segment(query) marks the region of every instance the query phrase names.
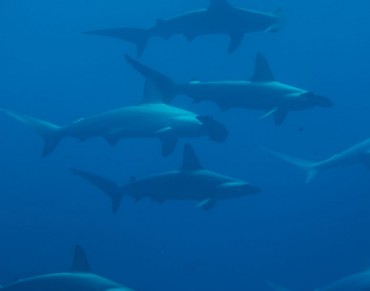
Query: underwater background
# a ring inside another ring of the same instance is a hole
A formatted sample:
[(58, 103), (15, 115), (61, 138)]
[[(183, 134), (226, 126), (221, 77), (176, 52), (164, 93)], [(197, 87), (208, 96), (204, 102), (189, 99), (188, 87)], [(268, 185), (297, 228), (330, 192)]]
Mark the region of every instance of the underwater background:
[[(367, 170), (359, 166), (325, 172), (310, 184), (304, 184), (304, 173), (264, 152), (260, 147), (267, 147), (312, 160), (320, 160), (370, 137), (370, 90), (369, 86), (370, 42), (370, 2), (363, 0), (353, 1), (229, 0), (235, 6), (269, 12), (276, 8), (282, 8), (288, 21), (282, 30), (274, 34), (251, 34), (246, 36), (240, 48), (232, 55), (227, 54), (228, 38), (224, 36), (199, 37), (190, 44), (180, 35), (167, 40), (153, 38), (140, 60), (179, 81), (200, 80), (248, 80), (253, 74), (255, 53), (262, 52), (269, 62), (276, 78), (280, 81), (317, 92), (332, 99), (336, 105), (330, 110), (318, 108), (312, 110), (292, 113), (284, 124), (278, 127), (269, 119), (258, 120), (260, 113), (235, 108), (223, 113), (212, 103), (192, 104), (190, 98), (178, 96), (173, 104), (222, 121), (229, 129), (230, 136), (224, 144), (211, 143), (207, 138), (189, 140), (206, 168), (251, 182), (264, 190), (261, 194), (220, 202), (210, 212), (195, 208), (194, 203), (169, 201), (162, 205), (146, 200), (135, 203), (131, 198), (124, 198), (119, 212), (113, 216), (109, 199), (97, 189), (75, 177), (67, 170), (71, 167), (86, 169), (125, 184), (132, 176), (140, 177), (181, 167), (182, 146), (178, 146), (174, 154), (166, 158), (161, 158), (159, 141), (151, 139), (128, 139), (111, 148), (103, 139), (95, 139), (79, 144), (73, 139), (65, 139), (50, 157), (41, 159), (42, 140), (32, 130), (0, 114), (0, 283), (7, 283), (19, 278), (68, 269), (74, 244), (78, 243), (84, 246), (97, 273), (137, 290), (216, 290), (270, 290), (265, 281), (276, 282), (293, 290), (312, 290), (342, 277), (370, 267), (370, 177)], [(136, 55), (134, 46), (126, 42), (81, 34), (85, 30), (127, 26), (147, 27), (157, 20), (207, 6), (209, 1), (138, 0), (134, 1), (59, 0), (51, 1), (1, 0), (0, 8), (0, 106), (64, 125), (82, 117), (119, 107), (137, 104), (142, 98), (144, 79), (124, 61), (123, 54)]]

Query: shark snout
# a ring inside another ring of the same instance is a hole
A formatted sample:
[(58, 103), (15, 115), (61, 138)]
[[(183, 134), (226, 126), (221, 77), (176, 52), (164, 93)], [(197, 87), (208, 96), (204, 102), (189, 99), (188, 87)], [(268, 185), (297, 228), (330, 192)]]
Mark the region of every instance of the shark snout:
[(314, 105), (326, 108), (330, 108), (334, 105), (332, 100), (330, 98), (318, 95), (315, 94), (311, 92), (308, 92), (302, 95), (306, 100)]
[(228, 131), (226, 127), (223, 124), (208, 116), (197, 116), (197, 119), (205, 126), (209, 133), (209, 138), (214, 141), (217, 142), (223, 142), (227, 139), (228, 135)]

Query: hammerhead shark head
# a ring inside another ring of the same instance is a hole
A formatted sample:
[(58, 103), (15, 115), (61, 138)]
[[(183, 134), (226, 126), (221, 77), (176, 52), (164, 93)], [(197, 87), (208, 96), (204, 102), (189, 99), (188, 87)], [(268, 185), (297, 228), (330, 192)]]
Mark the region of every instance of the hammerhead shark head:
[(137, 47), (137, 55), (140, 56), (143, 52), (150, 37), (160, 37), (167, 39), (174, 35), (179, 34), (183, 35), (190, 41), (201, 35), (225, 34), (230, 36), (229, 54), (233, 52), (240, 46), (245, 34), (255, 32), (274, 32), (279, 31), (285, 21), (285, 18), (280, 10), (277, 10), (272, 13), (266, 13), (234, 7), (225, 0), (210, 0), (209, 6), (205, 9), (190, 12), (164, 20), (158, 20), (154, 26), (145, 29), (139, 28), (125, 28), (105, 29), (89, 31), (85, 33), (90, 34), (113, 37), (134, 43)]
[(208, 136), (212, 140), (218, 142), (223, 142), (228, 136), (227, 130), (222, 124), (207, 116), (199, 116), (191, 112), (175, 107), (163, 103), (161, 94), (156, 88), (151, 81), (147, 81), (145, 88), (143, 101), (139, 105), (135, 106), (124, 107), (86, 118), (82, 118), (66, 126), (59, 126), (36, 118), (0, 108), (0, 110), (19, 121), (33, 128), (45, 141), (43, 156), (49, 155), (64, 137), (73, 137), (78, 139), (84, 141), (92, 137), (102, 137), (108, 141), (110, 145), (115, 145), (121, 138), (134, 138), (138, 137), (157, 138), (162, 142), (162, 155), (166, 156), (173, 152), (179, 138)]
[(309, 109), (313, 107), (318, 106), (328, 108), (333, 106), (332, 102), (329, 98), (320, 96), (306, 90), (295, 87), (276, 81), (268, 63), (263, 55), (258, 53), (256, 57), (255, 69), (254, 74), (250, 81), (213, 81), (209, 82), (193, 81), (183, 84), (176, 84), (172, 79), (165, 75), (148, 67), (134, 59), (126, 55), (126, 60), (141, 74), (146, 78), (152, 79), (162, 93), (166, 101), (169, 102), (173, 99), (175, 95), (186, 95), (193, 99), (194, 103), (198, 103), (204, 101), (210, 101), (215, 103), (219, 106), (221, 110), (225, 111), (231, 108), (243, 108), (253, 110), (263, 111), (262, 119), (273, 115), (276, 125), (282, 124), (290, 111), (296, 111)]
[(193, 200), (198, 201), (197, 207), (201, 207), (205, 210), (209, 210), (216, 204), (217, 200), (235, 198), (251, 194), (259, 193), (261, 189), (243, 181), (225, 176), (205, 169), (201, 165), (192, 147), (188, 144), (185, 144), (183, 154), (183, 161), (180, 170), (163, 173), (140, 179), (133, 178), (128, 184), (121, 186), (110, 180), (100, 176), (84, 171), (72, 168), (71, 171), (93, 184), (107, 194), (112, 199), (112, 207), (113, 213), (117, 213), (123, 196), (127, 195), (136, 200), (146, 197), (150, 198), (154, 201), (162, 203), (168, 200)]
[(133, 291), (133, 290), (125, 287), (106, 278), (91, 273), (88, 261), (84, 251), (80, 246), (76, 246), (72, 267), (70, 272), (58, 273), (53, 273), (22, 279), (8, 285), (0, 286), (0, 291), (33, 291), (31, 290), (40, 291), (78, 291)]
[(265, 150), (276, 156), (306, 171), (307, 173), (306, 183), (311, 182), (317, 175), (320, 171), (340, 167), (347, 166), (355, 164), (361, 164), (370, 169), (370, 139), (365, 140), (349, 148), (322, 161), (316, 162), (312, 162), (293, 157), (291, 156), (268, 149)]
[[(315, 289), (314, 291), (363, 291), (370, 290), (370, 271), (368, 270), (362, 272), (353, 274), (334, 282), (329, 285), (322, 288)], [(268, 284), (273, 290), (278, 291), (290, 291), (290, 290), (272, 283), (268, 282)]]

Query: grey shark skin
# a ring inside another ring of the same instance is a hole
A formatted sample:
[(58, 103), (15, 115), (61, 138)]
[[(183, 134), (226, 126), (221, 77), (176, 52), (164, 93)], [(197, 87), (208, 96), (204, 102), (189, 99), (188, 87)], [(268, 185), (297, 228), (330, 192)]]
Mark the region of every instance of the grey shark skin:
[(57, 273), (48, 274), (19, 280), (8, 285), (0, 286), (0, 291), (29, 291), (33, 290), (40, 291), (134, 291), (103, 277), (91, 273), (84, 251), (80, 246), (76, 246), (75, 250), (74, 261), (71, 272)]
[[(343, 278), (327, 286), (322, 288), (316, 289), (313, 291), (365, 291), (370, 290), (370, 271), (368, 270), (363, 272), (357, 273)], [(271, 288), (276, 291), (289, 291), (291, 290), (276, 285), (272, 283), (267, 283)]]
[(168, 200), (193, 200), (198, 201), (197, 207), (201, 207), (205, 210), (211, 209), (219, 199), (230, 199), (240, 197), (251, 194), (260, 193), (260, 189), (250, 184), (234, 178), (229, 177), (204, 169), (199, 162), (195, 153), (190, 145), (186, 144), (184, 148), (182, 167), (178, 170), (159, 174), (140, 179), (133, 178), (127, 185), (119, 186), (114, 182), (100, 176), (87, 172), (76, 169), (71, 169), (72, 172), (80, 176), (94, 185), (106, 193), (112, 200), (112, 207), (113, 213), (117, 213), (123, 196), (129, 196), (136, 200), (146, 197), (150, 198), (154, 201), (162, 203)]
[(266, 150), (272, 154), (302, 169), (306, 171), (307, 173), (306, 183), (311, 182), (317, 175), (320, 171), (340, 167), (348, 166), (356, 164), (361, 164), (370, 169), (370, 138), (365, 140), (337, 154), (335, 154), (329, 158), (319, 162), (312, 162), (293, 157), (288, 155), (267, 149)]
[(88, 31), (85, 33), (90, 34), (113, 37), (134, 43), (137, 47), (137, 55), (140, 56), (143, 52), (150, 37), (160, 37), (167, 39), (174, 35), (178, 34), (183, 35), (190, 41), (201, 35), (225, 34), (230, 36), (229, 53), (233, 52), (238, 48), (242, 41), (245, 34), (255, 32), (276, 32), (281, 28), (285, 20), (280, 11), (276, 11), (272, 13), (265, 13), (234, 7), (229, 4), (226, 0), (211, 0), (208, 8), (190, 12), (164, 20), (158, 20), (155, 25), (147, 29), (133, 28), (127, 28), (107, 29)]
[(261, 118), (273, 116), (276, 124), (279, 125), (284, 122), (289, 112), (309, 109), (317, 106), (327, 108), (332, 107), (332, 102), (329, 98), (320, 96), (306, 90), (295, 87), (276, 81), (270, 68), (265, 58), (262, 54), (258, 53), (256, 57), (255, 70), (254, 74), (250, 81), (220, 81), (206, 82), (194, 81), (183, 84), (177, 84), (170, 78), (148, 67), (126, 55), (126, 60), (141, 74), (146, 78), (150, 78), (162, 92), (166, 101), (170, 102), (175, 95), (186, 95), (193, 99), (194, 103), (205, 101), (210, 101), (215, 103), (224, 111), (233, 108), (241, 108), (261, 111), (265, 112)]
[(63, 138), (68, 137), (72, 137), (84, 141), (93, 137), (104, 137), (111, 145), (115, 145), (121, 138), (137, 138), (141, 137), (152, 138), (158, 138), (162, 144), (162, 155), (167, 156), (173, 151), (179, 138), (208, 136), (212, 140), (218, 142), (223, 142), (226, 138), (228, 133), (224, 126), (210, 117), (203, 116), (199, 116), (189, 111), (167, 105), (162, 102), (162, 97), (151, 82), (147, 82), (142, 103), (136, 106), (124, 107), (87, 118), (80, 119), (67, 126), (60, 127), (51, 123), (3, 109), (0, 110), (19, 121), (31, 127), (44, 138), (45, 144), (42, 156), (46, 156), (52, 152)]

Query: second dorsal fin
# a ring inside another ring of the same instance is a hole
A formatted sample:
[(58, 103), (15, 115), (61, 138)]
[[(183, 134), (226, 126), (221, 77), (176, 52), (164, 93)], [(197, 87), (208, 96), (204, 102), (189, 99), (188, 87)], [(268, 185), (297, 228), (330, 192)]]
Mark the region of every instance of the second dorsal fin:
[(251, 80), (251, 81), (258, 82), (270, 82), (275, 81), (275, 80), (274, 76), (266, 59), (261, 53), (256, 54), (255, 69), (254, 74), (253, 76)]
[(194, 150), (191, 145), (187, 143), (186, 145), (185, 143), (183, 154), (183, 159), (181, 169), (183, 171), (190, 171), (199, 170), (203, 168), (203, 167), (200, 163), (196, 155)]

